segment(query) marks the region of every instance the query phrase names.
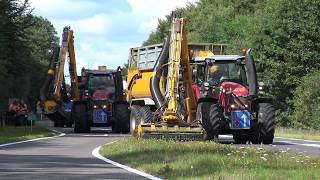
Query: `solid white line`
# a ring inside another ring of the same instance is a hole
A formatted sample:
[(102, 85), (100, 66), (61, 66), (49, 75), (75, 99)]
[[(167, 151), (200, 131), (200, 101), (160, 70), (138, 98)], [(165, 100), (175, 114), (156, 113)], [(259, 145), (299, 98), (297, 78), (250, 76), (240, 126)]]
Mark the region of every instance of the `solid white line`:
[[(99, 153), (99, 152), (101, 148), (101, 146), (100, 146), (96, 148), (92, 151), (92, 155), (97, 158), (101, 160), (103, 160), (103, 161), (118, 167), (124, 169), (128, 171), (147, 178), (149, 179), (156, 180), (162, 180), (162, 179), (151, 175), (146, 173), (121, 164), (106, 158)], [(105, 145), (108, 145), (114, 143), (112, 142), (107, 144)]]
[(12, 145), (24, 143), (29, 142), (37, 141), (42, 140), (55, 138), (64, 136), (66, 135), (65, 133), (61, 133), (61, 132), (55, 130), (49, 129), (50, 130), (56, 133), (59, 133), (59, 135), (48, 137), (46, 137), (34, 139), (21, 141), (8, 143), (4, 144), (0, 144), (0, 148), (3, 147)]
[(320, 148), (320, 144), (312, 144), (298, 143), (290, 141), (276, 141), (279, 142), (286, 143), (292, 145), (297, 145), (304, 146), (313, 147)]
[(316, 143), (320, 143), (320, 141), (310, 140), (300, 139), (292, 138), (280, 137), (276, 136), (275, 138), (285, 139), (290, 140), (294, 140), (307, 142)]
[(94, 135), (83, 135), (81, 136), (88, 137), (106, 137), (110, 135), (106, 134), (100, 135), (96, 135), (92, 134)]

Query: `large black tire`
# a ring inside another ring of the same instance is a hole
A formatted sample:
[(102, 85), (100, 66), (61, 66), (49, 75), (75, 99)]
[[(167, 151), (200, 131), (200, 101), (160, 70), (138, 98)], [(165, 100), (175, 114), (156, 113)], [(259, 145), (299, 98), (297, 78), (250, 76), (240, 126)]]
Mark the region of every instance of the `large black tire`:
[(129, 116), (130, 114), (129, 109), (129, 105), (126, 103), (122, 103), (120, 104), (116, 104), (115, 107), (115, 116), (114, 129), (113, 131), (117, 133), (128, 133), (130, 130), (130, 121)]
[(80, 103), (78, 104), (74, 104), (73, 112), (72, 113), (72, 117), (74, 121), (74, 132), (77, 133), (89, 133), (90, 131), (90, 126), (88, 118), (87, 109), (86, 104), (84, 103)]
[(54, 127), (64, 127), (65, 122), (63, 121), (65, 120), (59, 119), (58, 119), (54, 121)]
[(275, 130), (275, 111), (273, 105), (270, 103), (260, 103), (258, 109), (258, 121), (260, 125), (260, 133), (263, 144), (272, 144), (273, 142)]
[(211, 102), (201, 102), (203, 103), (199, 103), (197, 109), (197, 119), (200, 120), (205, 131), (205, 135), (204, 139), (207, 140), (217, 140), (218, 136), (220, 132), (220, 126), (221, 112), (219, 108), (215, 103)]
[(140, 108), (141, 115), (143, 120), (145, 121), (143, 122), (150, 123), (154, 122), (154, 118), (155, 119), (153, 114), (149, 106), (144, 106)]
[(130, 113), (130, 133), (134, 136), (138, 135), (137, 134), (137, 128), (138, 124), (142, 121), (142, 115), (141, 110), (140, 112), (141, 107), (137, 105), (132, 105), (130, 108), (131, 112)]
[[(210, 107), (210, 112), (209, 116), (210, 118), (210, 123), (212, 130), (212, 135), (215, 140), (218, 140), (218, 135), (220, 134), (221, 130), (221, 121), (223, 114), (221, 109), (218, 104), (212, 104)], [(204, 109), (204, 111), (208, 111), (208, 109)]]
[(252, 143), (253, 144), (260, 144), (262, 143), (261, 132), (260, 133), (261, 125), (259, 124), (255, 125), (257, 126), (253, 126), (252, 131), (250, 135), (251, 135), (250, 140)]
[(247, 135), (239, 133), (233, 133), (233, 137), (235, 145), (236, 144), (246, 144), (248, 140), (248, 139)]
[(73, 122), (74, 124), (72, 117), (72, 113), (67, 113), (66, 122), (65, 123), (66, 127), (70, 128), (71, 126), (72, 128)]

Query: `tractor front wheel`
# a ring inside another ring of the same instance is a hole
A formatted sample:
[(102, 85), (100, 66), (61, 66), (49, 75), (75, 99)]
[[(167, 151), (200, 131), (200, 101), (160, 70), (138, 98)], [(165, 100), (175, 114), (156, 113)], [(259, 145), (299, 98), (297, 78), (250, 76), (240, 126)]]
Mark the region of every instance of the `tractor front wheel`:
[(115, 114), (114, 131), (117, 133), (128, 133), (130, 130), (130, 125), (129, 120), (130, 122), (129, 115), (129, 107), (127, 103), (122, 103), (120, 104), (116, 104), (115, 107)]
[(199, 103), (197, 109), (197, 118), (202, 124), (205, 131), (205, 135), (204, 139), (207, 140), (217, 140), (218, 136), (220, 132), (220, 126), (221, 112), (218, 106), (218, 105), (213, 102), (201, 102), (203, 103)]
[(260, 125), (260, 134), (263, 144), (272, 144), (273, 142), (275, 130), (275, 111), (273, 105), (269, 103), (260, 103), (258, 109), (258, 121)]
[(74, 107), (72, 114), (72, 118), (74, 119), (74, 132), (77, 133), (89, 133), (90, 131), (90, 123), (89, 125), (87, 110), (86, 103), (78, 103), (80, 104), (75, 104)]

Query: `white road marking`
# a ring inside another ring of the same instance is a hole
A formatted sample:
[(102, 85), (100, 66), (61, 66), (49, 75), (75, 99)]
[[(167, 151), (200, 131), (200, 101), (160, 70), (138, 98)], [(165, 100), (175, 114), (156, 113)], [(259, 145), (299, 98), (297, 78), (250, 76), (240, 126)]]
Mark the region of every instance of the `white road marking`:
[(88, 137), (106, 137), (110, 135), (106, 134), (98, 135), (100, 134), (94, 134), (92, 135), (83, 135), (81, 136)]
[(0, 144), (0, 148), (3, 147), (12, 145), (24, 143), (29, 142), (37, 141), (42, 140), (55, 138), (64, 136), (67, 134), (63, 133), (62, 133), (58, 131), (49, 129), (50, 130), (56, 133), (59, 133), (59, 135), (48, 137), (46, 137), (34, 139), (21, 141), (8, 143), (4, 144)]
[[(291, 138), (279, 137), (275, 137), (276, 142), (280, 142), (289, 144), (293, 145), (297, 145), (304, 146), (320, 148), (320, 144), (314, 144), (316, 143), (320, 143), (320, 141), (316, 141), (300, 139)], [(219, 135), (219, 138), (224, 138), (229, 139), (234, 137), (231, 135)], [(308, 142), (306, 143), (302, 143), (294, 142), (291, 140), (299, 141)], [(276, 138), (282, 139), (284, 140), (276, 140)]]
[(320, 144), (313, 144), (309, 143), (311, 144), (302, 143), (298, 143), (290, 141), (276, 141), (279, 142), (284, 143), (292, 145), (297, 145), (304, 146), (313, 147), (320, 148)]
[[(118, 167), (124, 169), (128, 171), (144, 177), (149, 179), (156, 180), (162, 180), (162, 179), (151, 175), (146, 173), (121, 164), (106, 158), (99, 153), (101, 146), (99, 146), (92, 151), (92, 155), (97, 158), (103, 161)], [(109, 145), (113, 143), (112, 141), (111, 143), (106, 144), (104, 145)]]
[(290, 140), (294, 140), (307, 142), (316, 143), (320, 143), (320, 141), (310, 140), (299, 139), (293, 138), (280, 137), (276, 136), (278, 137), (274, 137), (277, 138)]

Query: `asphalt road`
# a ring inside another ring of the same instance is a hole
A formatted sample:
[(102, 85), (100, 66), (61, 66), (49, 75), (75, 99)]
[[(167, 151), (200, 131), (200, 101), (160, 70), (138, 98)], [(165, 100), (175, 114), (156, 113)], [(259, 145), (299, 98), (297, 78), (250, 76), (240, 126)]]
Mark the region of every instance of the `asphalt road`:
[(57, 130), (67, 133), (65, 136), (55, 138), (36, 141), (2, 147), (0, 149), (0, 179), (16, 180), (19, 179), (55, 179), (59, 180), (64, 179), (73, 180), (86, 179), (146, 179), (123, 169), (114, 166), (92, 156), (92, 150), (99, 146), (113, 141), (122, 136), (120, 135), (112, 135), (106, 136), (107, 132), (105, 131), (96, 131), (90, 134), (73, 134), (71, 129), (61, 129), (63, 128)]
[[(320, 157), (320, 141), (299, 140), (299, 139), (284, 138), (276, 137), (272, 145), (263, 145), (243, 144), (238, 144), (234, 146), (254, 146), (259, 147), (272, 149), (278, 151), (280, 151), (284, 153), (296, 153), (301, 154), (312, 157)], [(232, 136), (224, 135), (223, 136), (219, 136), (219, 140), (221, 143), (228, 144), (232, 144), (233, 142)]]
[[(72, 128), (57, 128), (58, 131), (66, 133), (66, 135), (61, 137), (30, 142), (2, 147), (0, 147), (0, 179), (34, 179), (77, 179), (75, 180), (84, 179), (145, 179), (145, 178), (105, 162), (92, 156), (92, 151), (97, 147), (115, 140), (126, 135), (120, 135), (110, 134), (108, 130), (104, 129), (97, 129), (89, 134), (74, 134)], [(265, 148), (269, 148), (287, 153), (291, 152), (304, 154), (313, 157), (320, 157), (320, 142), (290, 139), (284, 138), (275, 138), (273, 145), (235, 145), (238, 146), (255, 146)], [(220, 136), (221, 143), (229, 144), (233, 144), (232, 136)]]

